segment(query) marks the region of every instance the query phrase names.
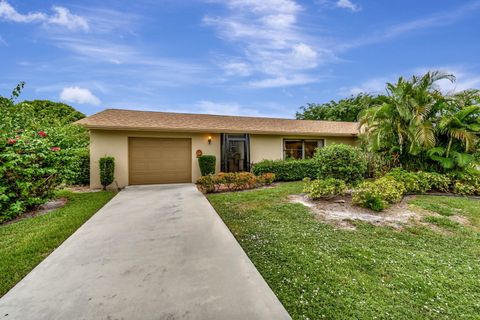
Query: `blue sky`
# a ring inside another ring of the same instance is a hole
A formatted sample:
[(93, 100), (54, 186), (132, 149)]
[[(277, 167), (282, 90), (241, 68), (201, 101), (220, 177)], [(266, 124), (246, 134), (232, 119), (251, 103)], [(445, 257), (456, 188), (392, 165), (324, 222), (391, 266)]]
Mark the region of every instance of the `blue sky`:
[(204, 0), (68, 1), (0, 0), (0, 94), (7, 96), (19, 80), (27, 83), (21, 99), (47, 99), (66, 102), (88, 115), (109, 108), (284, 117), (293, 117), (299, 107), (310, 102), (324, 102), (363, 92), (382, 92), (385, 81), (393, 81), (401, 75), (408, 76), (435, 69), (454, 73), (457, 77), (456, 85), (440, 84), (445, 91), (480, 88), (480, 18), (480, 1), (428, 0), (369, 1), (365, 0)]

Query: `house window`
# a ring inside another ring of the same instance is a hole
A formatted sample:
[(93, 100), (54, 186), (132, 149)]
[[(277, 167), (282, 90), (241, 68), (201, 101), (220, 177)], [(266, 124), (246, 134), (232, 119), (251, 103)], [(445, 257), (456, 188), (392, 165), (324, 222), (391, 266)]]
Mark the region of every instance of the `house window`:
[(324, 146), (324, 140), (304, 140), (300, 139), (296, 140), (292, 139), (293, 140), (284, 140), (284, 159), (307, 159), (312, 158), (314, 154), (316, 149)]

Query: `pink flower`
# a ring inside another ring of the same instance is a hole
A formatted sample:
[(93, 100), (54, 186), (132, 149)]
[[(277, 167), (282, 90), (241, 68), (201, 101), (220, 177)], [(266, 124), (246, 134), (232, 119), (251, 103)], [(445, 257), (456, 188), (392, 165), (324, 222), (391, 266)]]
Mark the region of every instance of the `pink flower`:
[(43, 138), (44, 138), (48, 135), (43, 131), (39, 131), (38, 134), (40, 136)]
[(59, 147), (51, 147), (50, 150), (56, 152), (56, 151), (60, 151), (62, 149)]
[(12, 145), (18, 142), (17, 141), (16, 139), (8, 139), (7, 142), (7, 144)]

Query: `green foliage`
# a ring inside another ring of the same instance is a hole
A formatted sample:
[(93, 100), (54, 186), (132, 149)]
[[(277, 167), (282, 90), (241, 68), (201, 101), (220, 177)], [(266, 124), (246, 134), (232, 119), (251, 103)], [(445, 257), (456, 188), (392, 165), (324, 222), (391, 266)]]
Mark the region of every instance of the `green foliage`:
[(342, 121), (349, 121), (347, 122), (357, 121), (358, 114), (363, 110), (375, 104), (379, 98), (364, 94), (359, 95), (337, 101), (331, 101), (327, 103), (320, 104), (310, 103), (300, 108), (301, 111), (296, 113), (296, 118), (303, 120), (319, 120)]
[(217, 174), (212, 174), (200, 177), (197, 181), (197, 185), (206, 193), (229, 191), (236, 191), (255, 188), (266, 184), (270, 184), (275, 179), (275, 175), (271, 173), (266, 173), (257, 177), (253, 173), (247, 172), (224, 173), (222, 172)]
[(307, 160), (264, 160), (253, 165), (252, 170), (255, 175), (260, 175), (266, 173), (274, 173), (277, 181), (299, 181), (305, 178), (317, 178), (318, 170), (314, 161), (309, 159)]
[(216, 161), (216, 157), (213, 155), (203, 155), (199, 157), (198, 156), (198, 161), (202, 177), (203, 176), (204, 176), (215, 173)]
[(103, 157), (99, 159), (100, 171), (100, 181), (102, 185), (104, 190), (105, 190), (107, 186), (111, 184), (114, 180), (115, 162), (114, 157)]
[(42, 203), (51, 196), (53, 191), (62, 181), (62, 168), (67, 168), (71, 166), (71, 159), (68, 153), (56, 146), (52, 145), (45, 132), (41, 131), (37, 132), (28, 131), (19, 133), (15, 136), (4, 134), (0, 134), (0, 222), (13, 219), (24, 211)]
[(390, 177), (397, 181), (402, 182), (404, 186), (407, 193), (423, 193), (430, 189), (428, 187), (425, 183), (420, 183), (420, 177), (415, 173), (404, 170), (400, 168), (395, 168), (385, 176)]
[(450, 188), (451, 182), (450, 178), (447, 175), (433, 172), (425, 172), (421, 171), (417, 172), (412, 172), (399, 168), (395, 168), (385, 175), (388, 177), (390, 177), (404, 184), (407, 193), (424, 193), (428, 191), (434, 190), (444, 192), (448, 192)]
[(475, 163), (476, 159), (473, 155), (478, 151), (480, 128), (480, 92), (476, 90), (470, 90), (448, 95), (443, 94), (436, 85), (437, 81), (444, 80), (455, 81), (455, 76), (436, 72), (429, 72), (421, 77), (414, 76), (407, 80), (401, 77), (395, 84), (387, 83), (387, 94), (372, 107), (363, 111), (360, 116), (361, 132), (361, 139), (365, 148), (369, 151), (390, 154), (398, 158), (405, 168), (413, 170), (427, 170), (436, 171), (441, 168), (446, 171), (461, 170)]
[(10, 99), (4, 98), (0, 99), (0, 132), (10, 137), (15, 137), (18, 133), (32, 131), (38, 132), (42, 131), (48, 134), (46, 137), (52, 146), (59, 147), (62, 151), (63, 156), (72, 159), (64, 167), (58, 168), (60, 172), (62, 182), (73, 184), (80, 184), (89, 183), (83, 177), (89, 174), (89, 163), (83, 159), (86, 151), (88, 153), (89, 138), (87, 130), (81, 126), (72, 125), (73, 122), (85, 117), (84, 114), (65, 104), (43, 100), (25, 101), (15, 104), (15, 100), (20, 96), (24, 83), (20, 83), (15, 89)]
[(322, 179), (310, 181), (311, 180), (306, 179), (305, 184), (303, 191), (309, 198), (314, 199), (329, 199), (338, 196), (346, 195), (345, 194), (347, 190), (347, 186), (345, 182), (341, 180), (333, 178), (329, 178), (325, 179)]
[(472, 195), (476, 194), (479, 190), (477, 189), (472, 185), (464, 182), (456, 181), (454, 184), (453, 188), (453, 192), (457, 194), (464, 195)]
[(329, 178), (334, 178), (342, 180), (349, 184), (355, 184), (363, 180), (367, 172), (367, 161), (364, 153), (358, 148), (343, 144), (333, 144), (316, 150), (313, 160), (318, 170), (318, 179)]
[(406, 190), (404, 184), (391, 177), (383, 177), (372, 182), (370, 181), (366, 181), (360, 184), (352, 193), (352, 202), (363, 207), (369, 208), (375, 211), (382, 211), (389, 206), (387, 205), (400, 202)]
[(448, 192), (450, 188), (451, 182), (450, 178), (444, 174), (433, 172), (426, 172), (420, 171), (416, 173), (419, 180), (420, 188), (424, 192), (433, 190), (443, 192)]

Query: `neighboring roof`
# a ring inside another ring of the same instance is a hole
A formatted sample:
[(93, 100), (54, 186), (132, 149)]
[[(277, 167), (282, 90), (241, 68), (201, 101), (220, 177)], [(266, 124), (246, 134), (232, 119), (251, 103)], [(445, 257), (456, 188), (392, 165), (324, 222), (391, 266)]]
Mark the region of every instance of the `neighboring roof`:
[(103, 111), (75, 122), (90, 129), (113, 130), (171, 131), (180, 132), (232, 133), (282, 134), (315, 135), (340, 136), (358, 136), (358, 123), (354, 122), (319, 121), (256, 117), (197, 114), (176, 113), (107, 109)]

